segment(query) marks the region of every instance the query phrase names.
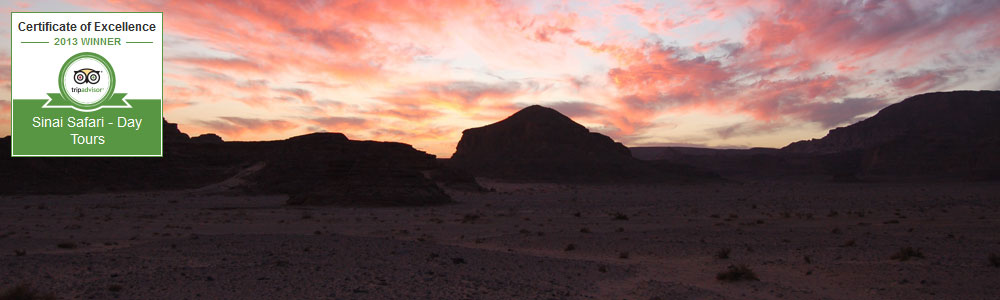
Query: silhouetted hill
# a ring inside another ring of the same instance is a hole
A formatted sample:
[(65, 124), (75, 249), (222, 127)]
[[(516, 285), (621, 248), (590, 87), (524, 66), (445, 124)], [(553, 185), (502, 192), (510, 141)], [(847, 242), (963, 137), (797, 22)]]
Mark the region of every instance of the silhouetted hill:
[(883, 109), (873, 116), (850, 126), (834, 129), (821, 139), (795, 142), (781, 149), (722, 150), (676, 147), (633, 148), (636, 157), (686, 163), (714, 171), (726, 176), (749, 178), (804, 178), (811, 175), (820, 175), (841, 180), (871, 179), (875, 180), (938, 179), (1000, 179), (1000, 91), (954, 91), (923, 94), (911, 97)]
[(514, 180), (592, 182), (637, 181), (653, 182), (669, 179), (683, 180), (712, 177), (684, 165), (663, 163), (657, 164), (645, 163), (632, 157), (627, 147), (602, 134), (595, 133), (555, 110), (536, 105), (525, 108), (503, 120), (486, 126), (464, 130), (456, 151), (448, 163), (478, 176)]
[(208, 133), (207, 134), (203, 134), (196, 137), (191, 138), (190, 140), (191, 142), (200, 143), (220, 143), (224, 142), (222, 138), (216, 134)]
[(798, 153), (831, 153), (873, 148), (910, 139), (920, 139), (946, 141), (957, 146), (974, 145), (987, 140), (994, 140), (1000, 138), (1000, 91), (956, 91), (923, 94), (911, 97), (883, 109), (873, 116), (850, 126), (833, 129), (823, 138), (791, 143), (782, 150)]
[(13, 158), (9, 156), (10, 138), (2, 139), (2, 146), (7, 152), (0, 160), (0, 176), (7, 179), (0, 183), (0, 194), (50, 194), (121, 191), (184, 189), (201, 187), (220, 193), (253, 194), (289, 194), (289, 204), (390, 205), (423, 205), (447, 203), (452, 201), (437, 185), (422, 173), (441, 168), (434, 156), (417, 150), (406, 144), (388, 142), (354, 141), (339, 133), (315, 133), (277, 141), (251, 142), (223, 142), (210, 137), (190, 139), (173, 124), (164, 122), (164, 158)]
[(870, 177), (951, 177), (977, 179), (997, 178), (1000, 173), (1000, 91), (956, 91), (923, 94), (912, 97), (887, 107), (872, 117), (852, 125), (832, 130), (825, 138), (793, 143), (781, 149), (789, 153), (822, 154), (839, 154), (857, 167), (856, 173)]

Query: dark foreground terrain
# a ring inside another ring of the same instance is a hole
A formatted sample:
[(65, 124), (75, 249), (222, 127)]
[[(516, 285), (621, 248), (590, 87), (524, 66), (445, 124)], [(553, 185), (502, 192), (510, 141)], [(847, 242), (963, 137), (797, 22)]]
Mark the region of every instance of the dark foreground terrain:
[[(285, 205), (286, 196), (221, 196), (206, 190), (52, 196), (1, 196), (0, 204), (0, 289), (26, 284), (62, 299), (686, 299), (992, 299), (1000, 294), (1000, 259), (990, 254), (1000, 254), (1000, 190), (995, 183), (947, 183), (925, 184), (883, 183), (711, 183), (682, 186), (513, 184), (484, 182), (494, 193), (448, 192), (457, 203), (430, 207), (359, 208)], [(735, 280), (748, 273), (722, 274), (731, 265), (745, 265), (759, 280)]]

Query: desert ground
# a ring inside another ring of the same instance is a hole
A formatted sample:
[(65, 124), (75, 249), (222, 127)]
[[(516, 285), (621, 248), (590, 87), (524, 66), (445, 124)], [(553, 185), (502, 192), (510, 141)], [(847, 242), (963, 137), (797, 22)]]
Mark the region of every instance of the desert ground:
[[(25, 284), (61, 299), (929, 299), (995, 299), (1000, 293), (1000, 269), (995, 254), (1000, 254), (1000, 190), (996, 183), (886, 183), (736, 182), (681, 185), (576, 185), (481, 182), (495, 192), (481, 193), (448, 191), (457, 203), (430, 207), (365, 208), (285, 205), (286, 196), (229, 196), (205, 190), (50, 196), (0, 196), (0, 289)], [(746, 265), (759, 280), (721, 280), (716, 277), (731, 265)], [(909, 246), (913, 252), (898, 253)]]

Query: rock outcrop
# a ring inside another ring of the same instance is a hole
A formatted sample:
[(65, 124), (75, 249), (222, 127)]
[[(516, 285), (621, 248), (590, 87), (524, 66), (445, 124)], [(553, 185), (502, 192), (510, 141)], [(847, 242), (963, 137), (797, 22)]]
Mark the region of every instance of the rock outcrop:
[(215, 134), (211, 133), (206, 133), (208, 134), (203, 134), (196, 137), (191, 138), (190, 141), (194, 143), (203, 143), (214, 144), (223, 143), (224, 141), (221, 137)]
[(165, 144), (174, 143), (180, 143), (187, 142), (191, 139), (189, 135), (180, 131), (177, 123), (170, 123), (165, 119), (163, 119), (163, 141)]

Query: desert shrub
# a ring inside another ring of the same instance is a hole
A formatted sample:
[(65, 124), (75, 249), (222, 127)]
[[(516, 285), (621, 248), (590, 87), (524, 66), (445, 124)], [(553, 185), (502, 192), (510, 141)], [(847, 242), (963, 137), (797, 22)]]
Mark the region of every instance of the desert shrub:
[(628, 215), (620, 212), (616, 212), (612, 214), (613, 216), (613, 220), (629, 220), (629, 219)]
[(840, 246), (842, 247), (852, 247), (856, 245), (856, 240), (854, 239), (852, 239), (845, 242), (845, 243)]
[(43, 293), (26, 284), (21, 284), (9, 288), (0, 293), (0, 300), (55, 300), (56, 298), (52, 293)]
[(903, 247), (896, 253), (891, 256), (891, 259), (895, 260), (904, 261), (910, 260), (912, 258), (924, 258), (924, 254), (918, 249), (915, 249), (911, 247)]
[(580, 231), (582, 233), (591, 233), (591, 230), (589, 228), (583, 227), (585, 228), (581, 228)]
[(989, 261), (991, 266), (1000, 268), (1000, 255), (995, 254), (997, 253), (993, 253), (989, 255)]
[(630, 255), (629, 256), (629, 252), (620, 252), (619, 254), (619, 258), (622, 259), (628, 259)]
[(719, 249), (715, 254), (715, 257), (719, 259), (727, 259), (730, 257), (731, 249), (727, 248), (721, 248), (723, 249)]
[(564, 251), (572, 251), (576, 249), (576, 245), (571, 243), (572, 244), (568, 244), (565, 248)]
[(735, 266), (733, 265), (729, 265), (726, 271), (718, 273), (716, 277), (717, 280), (726, 282), (749, 281), (759, 281), (757, 275), (749, 268), (744, 265)]
[(462, 220), (461, 223), (472, 223), (480, 219), (480, 216), (476, 214), (468, 214), (464, 215)]
[(65, 249), (73, 249), (77, 247), (77, 246), (75, 243), (71, 242), (63, 242), (56, 245), (58, 248)]

